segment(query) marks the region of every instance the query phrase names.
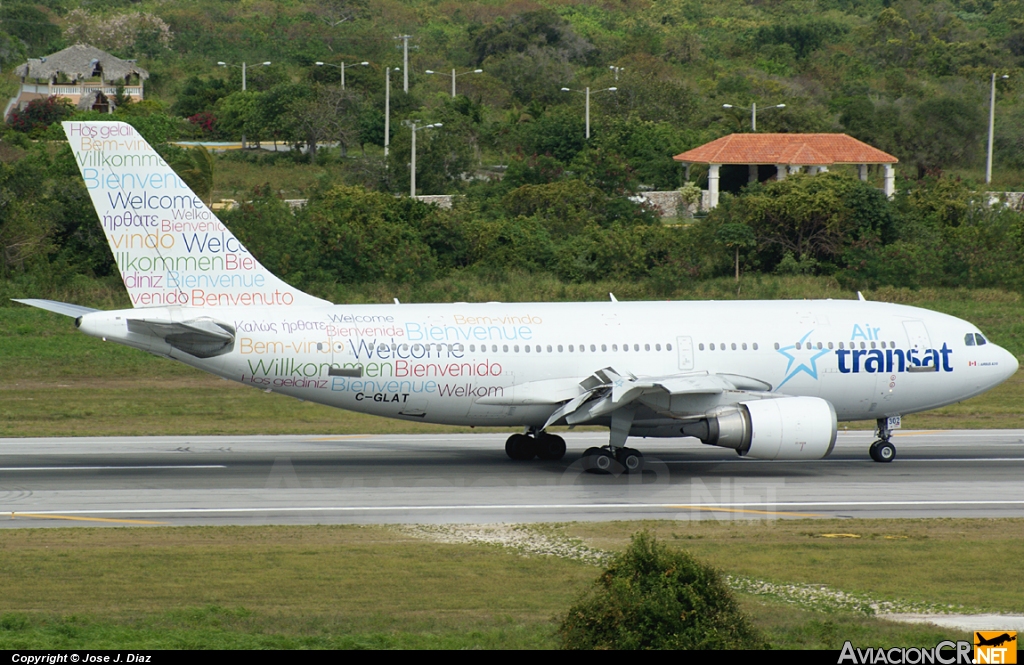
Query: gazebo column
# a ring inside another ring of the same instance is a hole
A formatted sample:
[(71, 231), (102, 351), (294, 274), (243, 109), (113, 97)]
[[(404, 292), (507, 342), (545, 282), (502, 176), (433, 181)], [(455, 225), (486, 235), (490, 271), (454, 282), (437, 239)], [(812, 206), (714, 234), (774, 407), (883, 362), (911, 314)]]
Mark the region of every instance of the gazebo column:
[(892, 198), (895, 192), (895, 188), (894, 184), (895, 178), (894, 168), (892, 164), (885, 164), (884, 169), (883, 191), (888, 198)]
[(827, 166), (823, 165), (818, 167), (817, 173), (827, 173), (829, 170)]
[(776, 174), (776, 180), (781, 181), (786, 178), (787, 170), (787, 165), (783, 164), (776, 164), (777, 173)]
[(709, 206), (711, 208), (717, 207), (719, 200), (719, 175), (721, 164), (709, 164), (708, 182), (709, 198), (710, 199)]
[(801, 173), (802, 166), (798, 165), (789, 165), (788, 167), (789, 175), (793, 175)]
[(815, 175), (818, 173), (818, 169), (819, 167), (811, 165), (807, 167), (807, 174), (810, 175)]
[(858, 170), (859, 180), (866, 182), (868, 179), (868, 171), (867, 164), (858, 164)]
[(754, 164), (750, 164), (748, 167), (748, 183), (754, 183), (758, 182), (759, 178), (758, 169), (758, 165)]

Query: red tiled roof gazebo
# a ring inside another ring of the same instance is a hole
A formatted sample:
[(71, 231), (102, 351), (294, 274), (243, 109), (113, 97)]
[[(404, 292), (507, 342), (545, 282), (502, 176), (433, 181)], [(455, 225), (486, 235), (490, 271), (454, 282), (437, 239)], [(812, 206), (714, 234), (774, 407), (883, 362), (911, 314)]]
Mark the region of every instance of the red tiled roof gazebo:
[(751, 181), (757, 181), (757, 165), (775, 165), (777, 170), (776, 179), (784, 179), (787, 173), (798, 173), (806, 166), (810, 174), (827, 171), (829, 167), (838, 164), (858, 166), (860, 179), (867, 180), (867, 164), (881, 164), (885, 167), (884, 190), (890, 198), (894, 192), (894, 164), (899, 163), (897, 158), (845, 134), (788, 134), (731, 134), (675, 156), (674, 160), (680, 162), (709, 164), (709, 183), (710, 207), (716, 207), (719, 201), (719, 168), (725, 164), (746, 164), (750, 166)]

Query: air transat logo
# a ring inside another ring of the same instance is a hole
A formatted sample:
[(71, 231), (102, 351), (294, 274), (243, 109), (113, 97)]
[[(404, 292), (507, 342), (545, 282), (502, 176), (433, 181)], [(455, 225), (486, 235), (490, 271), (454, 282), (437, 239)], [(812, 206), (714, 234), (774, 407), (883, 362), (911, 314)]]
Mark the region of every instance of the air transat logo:
[(831, 351), (827, 349), (813, 349), (806, 341), (814, 331), (810, 331), (796, 344), (778, 349), (779, 353), (788, 359), (785, 378), (776, 388), (780, 388), (799, 373), (805, 373), (814, 379), (818, 380), (817, 360)]
[[(887, 374), (909, 372), (953, 372), (951, 357), (954, 351), (945, 342), (939, 349), (900, 349), (892, 347), (881, 349), (876, 348), (864, 349), (865, 342), (860, 342), (861, 349), (854, 348), (855, 342), (849, 342), (850, 348), (824, 348), (822, 343), (813, 344), (806, 341), (815, 331), (810, 331), (796, 343), (776, 350), (788, 360), (784, 378), (777, 387), (776, 391), (802, 372), (815, 380), (819, 379), (817, 360), (831, 353), (836, 355), (837, 371), (842, 374), (877, 373)], [(870, 342), (873, 348), (876, 342)]]

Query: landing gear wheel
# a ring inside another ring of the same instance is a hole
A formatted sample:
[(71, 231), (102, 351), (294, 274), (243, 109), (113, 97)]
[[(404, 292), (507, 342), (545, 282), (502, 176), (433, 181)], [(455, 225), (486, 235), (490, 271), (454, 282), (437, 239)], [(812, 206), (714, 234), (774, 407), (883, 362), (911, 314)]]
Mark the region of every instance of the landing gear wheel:
[(615, 455), (607, 448), (595, 448), (586, 449), (583, 458), (583, 464), (584, 470), (591, 473), (606, 474), (614, 473), (617, 474), (622, 472), (622, 466), (616, 459)]
[(631, 448), (621, 448), (616, 451), (616, 459), (620, 465), (624, 468), (627, 473), (642, 473), (644, 462), (642, 452)]
[(532, 460), (537, 454), (537, 444), (535, 440), (530, 437), (523, 434), (514, 434), (507, 439), (505, 447), (506, 454), (513, 460), (518, 461), (525, 461)]
[(888, 441), (884, 440), (877, 440), (869, 447), (869, 453), (871, 457), (875, 462), (884, 463), (892, 462), (896, 455), (896, 451), (895, 446)]
[(556, 435), (546, 433), (542, 433), (537, 436), (536, 442), (537, 452), (537, 457), (542, 460), (549, 461), (554, 461), (561, 460), (565, 454), (566, 450), (566, 445), (564, 439)]

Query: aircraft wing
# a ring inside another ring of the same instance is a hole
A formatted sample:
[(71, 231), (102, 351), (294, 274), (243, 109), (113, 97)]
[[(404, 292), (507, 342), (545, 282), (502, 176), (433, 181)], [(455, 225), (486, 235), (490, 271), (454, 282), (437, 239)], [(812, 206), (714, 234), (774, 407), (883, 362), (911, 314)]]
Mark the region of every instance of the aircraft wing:
[(709, 373), (705, 371), (684, 373), (655, 377), (622, 376), (611, 368), (604, 368), (579, 384), (584, 392), (560, 406), (547, 420), (545, 428), (561, 422), (571, 425), (581, 424), (612, 413), (624, 407), (642, 404), (656, 411), (673, 415), (672, 397), (690, 395), (714, 395), (729, 391), (769, 392), (773, 386), (760, 380), (738, 375)]
[(672, 413), (672, 397), (690, 395), (714, 395), (729, 391), (771, 392), (771, 384), (753, 378), (730, 374), (717, 374), (704, 371), (682, 373), (657, 377), (638, 377), (631, 375), (622, 376), (612, 368), (605, 368), (580, 381), (576, 379), (554, 379), (518, 384), (501, 396), (482, 397), (476, 401), (480, 404), (535, 405), (548, 404), (558, 406), (545, 423), (544, 428), (561, 423), (572, 425), (581, 424), (635, 403), (640, 403), (662, 413)]

